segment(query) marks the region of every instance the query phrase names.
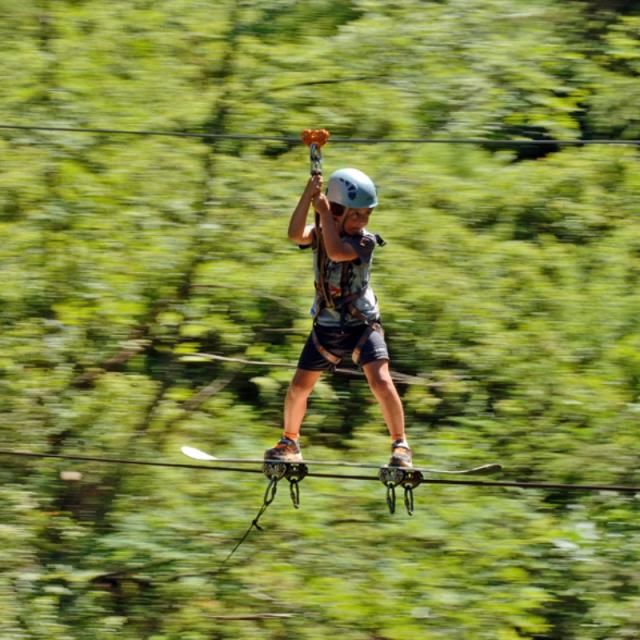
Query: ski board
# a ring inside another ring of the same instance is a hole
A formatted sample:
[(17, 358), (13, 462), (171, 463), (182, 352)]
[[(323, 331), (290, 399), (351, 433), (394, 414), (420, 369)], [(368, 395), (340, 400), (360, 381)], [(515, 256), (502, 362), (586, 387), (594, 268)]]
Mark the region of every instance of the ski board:
[[(194, 447), (183, 446), (180, 451), (191, 459), (208, 462), (241, 464), (284, 463), (277, 460), (270, 461), (259, 458), (247, 458), (215, 457)], [(411, 470), (420, 472), (424, 474), (461, 475), (486, 475), (502, 471), (502, 465), (495, 463), (491, 463), (460, 470), (428, 468), (411, 468)], [(339, 468), (381, 469), (389, 465), (335, 461), (324, 461), (304, 460), (298, 463), (284, 462), (285, 464), (302, 464), (310, 466), (325, 466)]]

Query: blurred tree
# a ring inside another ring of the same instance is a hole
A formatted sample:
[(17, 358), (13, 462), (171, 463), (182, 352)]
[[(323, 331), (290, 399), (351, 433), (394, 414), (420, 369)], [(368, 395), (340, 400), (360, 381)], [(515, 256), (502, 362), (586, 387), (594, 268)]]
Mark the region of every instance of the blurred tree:
[[(264, 484), (252, 476), (98, 464), (7, 459), (0, 470), (0, 621), (6, 638), (114, 639), (297, 638), (443, 638), (620, 640), (638, 636), (638, 501), (627, 497), (431, 486), (418, 489), (416, 518), (387, 517), (383, 486), (316, 479), (305, 480), (300, 518), (280, 495), (267, 514), (268, 530), (250, 539), (222, 572), (219, 567), (259, 506)], [(305, 149), (285, 142), (18, 131), (0, 131), (0, 407), (3, 447), (176, 461), (186, 441), (227, 455), (258, 456), (279, 430), (284, 392), (306, 333), (313, 290), (309, 257), (285, 241), (286, 222), (308, 173)], [(59, 126), (277, 135), (325, 125), (335, 136), (518, 139), (638, 138), (638, 15), (632, 3), (488, 0), (307, 2), (83, 1), (22, 3), (0, 0), (3, 66), (0, 70), (0, 122)], [(401, 388), (417, 458), (435, 466), (459, 466), (491, 459), (503, 461), (510, 479), (638, 484), (640, 257), (638, 150), (632, 147), (365, 145), (329, 143), (324, 168), (358, 165), (374, 176), (382, 200), (370, 223), (389, 243), (376, 254), (373, 285), (380, 298), (394, 369), (418, 378)], [(315, 459), (381, 460), (387, 445), (381, 418), (361, 378), (334, 376), (319, 384), (302, 434)]]

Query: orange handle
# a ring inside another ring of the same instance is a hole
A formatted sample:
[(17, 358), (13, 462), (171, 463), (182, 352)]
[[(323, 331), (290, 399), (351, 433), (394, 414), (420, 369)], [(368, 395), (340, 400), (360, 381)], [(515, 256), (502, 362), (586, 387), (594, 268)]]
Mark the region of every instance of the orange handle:
[(301, 134), (301, 138), (304, 144), (308, 146), (315, 144), (317, 148), (321, 147), (329, 140), (330, 134), (328, 130), (324, 129), (313, 130), (309, 129), (305, 129)]

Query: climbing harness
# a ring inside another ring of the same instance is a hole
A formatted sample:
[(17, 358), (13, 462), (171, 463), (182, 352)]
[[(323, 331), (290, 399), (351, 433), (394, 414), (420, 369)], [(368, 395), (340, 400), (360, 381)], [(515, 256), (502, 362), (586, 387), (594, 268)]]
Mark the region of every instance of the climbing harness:
[[(316, 317), (324, 307), (340, 310), (341, 322), (341, 328), (345, 327), (347, 313), (367, 326), (352, 351), (352, 360), (355, 365), (359, 365), (362, 348), (370, 336), (374, 331), (380, 333), (384, 338), (384, 329), (378, 320), (370, 321), (355, 305), (355, 301), (362, 295), (363, 289), (356, 292), (338, 296), (330, 296), (330, 305), (318, 290), (315, 306), (316, 310)], [(311, 334), (313, 343), (319, 353), (335, 367), (340, 363), (342, 359), (325, 348), (321, 343), (314, 328)], [(347, 274), (351, 264), (346, 262), (342, 264), (341, 288), (346, 291)], [(316, 284), (317, 289), (321, 288)]]
[[(361, 315), (365, 324), (367, 325), (352, 352), (352, 361), (357, 366), (359, 365), (362, 349), (371, 334), (375, 331), (379, 332), (384, 337), (384, 330), (379, 322), (370, 322), (356, 309), (357, 313)], [(314, 327), (311, 333), (311, 338), (315, 348), (334, 368), (338, 366), (342, 360), (342, 358), (331, 352), (322, 345)], [(356, 313), (351, 313), (357, 318)]]

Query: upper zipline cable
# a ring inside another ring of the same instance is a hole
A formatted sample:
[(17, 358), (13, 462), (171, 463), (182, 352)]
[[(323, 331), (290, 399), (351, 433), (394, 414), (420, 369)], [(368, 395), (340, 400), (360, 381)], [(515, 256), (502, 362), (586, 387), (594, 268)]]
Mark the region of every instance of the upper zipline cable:
[[(501, 139), (479, 138), (393, 138), (348, 137), (332, 136), (331, 143), (362, 144), (441, 144), (464, 145), (483, 145), (499, 147), (513, 147), (533, 145), (544, 146), (554, 145), (561, 146), (607, 145), (616, 146), (640, 146), (640, 139)], [(194, 138), (213, 140), (234, 140), (282, 142), (288, 144), (302, 144), (299, 136), (248, 134), (232, 133), (221, 134), (204, 132), (140, 130), (32, 125), (22, 125), (0, 124), (0, 129), (9, 130), (63, 132), (110, 135), (152, 136)]]
[[(6, 456), (56, 459), (60, 460), (155, 467), (178, 468), (214, 471), (224, 471), (263, 474), (262, 469), (243, 468), (215, 465), (205, 465), (186, 463), (158, 462), (132, 459), (64, 454), (56, 454), (0, 449), (0, 455)], [(640, 493), (640, 486), (587, 484), (576, 484), (537, 482), (499, 481), (423, 478), (422, 483), (427, 484), (456, 485), (474, 486), (490, 488), (495, 487), (529, 489), (543, 489), (559, 491), (570, 491), (599, 492), (603, 491), (633, 494)], [(369, 475), (339, 474), (308, 472), (306, 477), (314, 477), (347, 480), (380, 481), (378, 477)]]

